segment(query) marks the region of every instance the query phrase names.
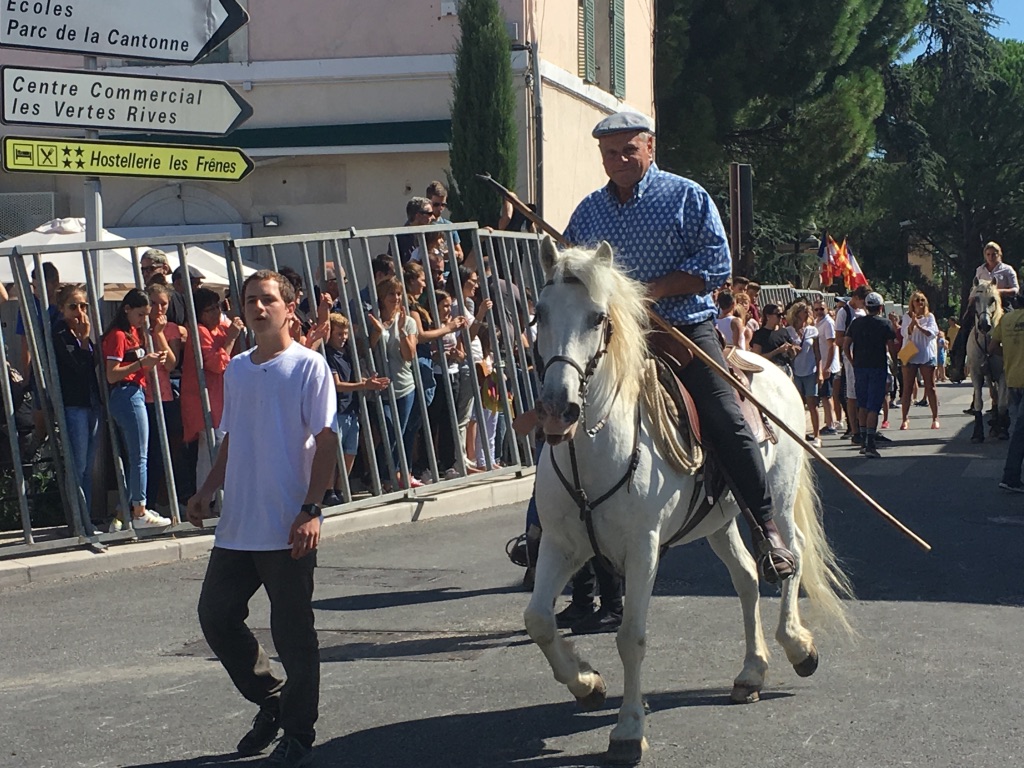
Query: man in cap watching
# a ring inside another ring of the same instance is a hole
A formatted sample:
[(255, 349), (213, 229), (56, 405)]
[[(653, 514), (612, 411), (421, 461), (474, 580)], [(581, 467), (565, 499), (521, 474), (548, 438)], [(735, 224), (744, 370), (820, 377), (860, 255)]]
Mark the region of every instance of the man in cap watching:
[[(645, 115), (622, 111), (601, 120), (593, 130), (610, 183), (587, 196), (573, 213), (564, 237), (573, 244), (594, 245), (605, 239), (614, 247), (616, 262), (634, 278), (646, 284), (656, 312), (724, 368), (725, 362), (713, 321), (717, 313), (712, 293), (726, 283), (731, 273), (730, 251), (720, 215), (709, 194), (695, 182), (660, 170), (654, 162), (654, 126)], [(750, 511), (757, 524), (753, 532), (760, 569), (766, 580), (775, 582), (793, 575), (796, 564), (772, 518), (772, 503), (760, 450), (739, 409), (732, 387), (698, 360), (692, 360), (676, 372), (696, 402), (711, 449), (717, 453), (719, 466), (729, 468), (728, 482), (741, 506)], [(673, 357), (689, 354), (673, 349)], [(657, 333), (651, 343), (659, 345)]]
[(858, 424), (861, 437), (861, 454), (874, 458), (880, 457), (876, 445), (878, 416), (887, 393), (888, 362), (886, 356), (888, 350), (894, 357), (898, 351), (895, 344), (896, 335), (892, 325), (883, 313), (885, 299), (876, 292), (869, 292), (864, 299), (864, 307), (867, 314), (855, 318), (846, 330), (844, 338), (844, 353), (855, 369), (855, 380)]
[(165, 252), (159, 249), (151, 248), (144, 252), (140, 259), (140, 268), (144, 283), (147, 287), (153, 284), (166, 285), (171, 272), (167, 256)]
[[(188, 327), (188, 316), (186, 306), (187, 296), (183, 278), (185, 272), (180, 264), (173, 272), (172, 277), (174, 290), (171, 295), (167, 313), (168, 321)], [(201, 287), (204, 276), (202, 272), (192, 265), (188, 267), (192, 292)]]

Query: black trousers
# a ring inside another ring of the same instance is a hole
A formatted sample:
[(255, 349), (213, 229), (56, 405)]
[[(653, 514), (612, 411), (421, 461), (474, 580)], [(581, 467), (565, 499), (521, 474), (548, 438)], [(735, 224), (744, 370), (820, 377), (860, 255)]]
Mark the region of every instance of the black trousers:
[(594, 557), (583, 566), (572, 578), (572, 595), (571, 599), (574, 604), (587, 605), (595, 604), (596, 594), (600, 594), (602, 608), (610, 612), (621, 614), (623, 609), (622, 603), (623, 593), (623, 579), (618, 574), (604, 566), (598, 557)]
[[(316, 560), (316, 552), (297, 560), (292, 559), (290, 550), (260, 551), (239, 551), (214, 547), (211, 554), (198, 605), (199, 619), (205, 638), (242, 696), (262, 708), (278, 709), (285, 734), (311, 746), (315, 736), (314, 725), (318, 716), (320, 672), (320, 657), (312, 607), (313, 577)], [(287, 676), (284, 682), (274, 675), (267, 654), (245, 623), (249, 613), (248, 602), (261, 585), (265, 588), (271, 603), (271, 631), (274, 644)]]
[[(700, 416), (703, 440), (714, 452), (733, 489), (740, 497), (740, 505), (748, 508), (761, 523), (772, 518), (772, 501), (768, 490), (764, 464), (755, 440), (742, 415), (732, 387), (703, 363), (695, 358), (681, 372), (680, 379), (692, 396)], [(723, 367), (727, 367), (720, 342), (712, 320), (676, 328)]]

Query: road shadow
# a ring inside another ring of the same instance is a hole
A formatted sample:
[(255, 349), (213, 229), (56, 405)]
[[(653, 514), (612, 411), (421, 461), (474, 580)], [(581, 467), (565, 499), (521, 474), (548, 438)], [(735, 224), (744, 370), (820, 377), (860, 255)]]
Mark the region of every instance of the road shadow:
[(445, 587), (417, 590), (386, 590), (368, 593), (327, 598), (313, 601), (313, 607), (318, 610), (341, 611), (361, 611), (450, 601), (490, 595), (521, 593), (523, 588), (515, 585), (509, 585), (475, 590), (463, 590), (456, 587)]
[[(621, 698), (610, 698), (605, 709), (596, 713), (582, 714), (568, 701), (470, 714), (452, 714), (381, 725), (328, 740), (316, 746), (316, 764), (333, 768), (367, 768), (372, 765), (393, 768), (475, 768), (510, 765), (532, 768), (563, 768), (603, 766), (602, 754), (571, 755), (545, 746), (546, 740), (611, 728), (616, 721)], [(651, 693), (646, 698), (653, 713), (680, 708), (729, 706), (727, 689), (700, 689)], [(131, 768), (199, 768), (233, 764), (229, 755), (135, 764)], [(777, 692), (763, 695), (763, 702), (785, 698), (794, 694)]]

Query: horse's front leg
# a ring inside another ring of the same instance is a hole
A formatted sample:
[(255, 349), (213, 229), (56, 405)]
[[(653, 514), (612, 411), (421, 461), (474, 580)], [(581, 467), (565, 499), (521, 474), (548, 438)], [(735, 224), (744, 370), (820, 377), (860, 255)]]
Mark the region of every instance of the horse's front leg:
[(641, 668), (646, 648), (646, 630), (647, 616), (657, 570), (659, 540), (655, 530), (644, 543), (627, 553), (625, 568), (626, 573), (623, 621), (618, 631), (616, 640), (624, 672), (624, 691), (617, 724), (611, 733), (609, 749), (606, 758), (609, 763), (632, 765), (639, 763), (647, 746), (645, 735), (645, 717), (641, 681)]
[(593, 710), (605, 705), (606, 687), (600, 675), (579, 658), (573, 646), (558, 635), (554, 613), (555, 600), (562, 591), (570, 576), (586, 562), (586, 557), (568, 554), (559, 547), (553, 536), (541, 536), (535, 581), (531, 599), (524, 613), (525, 626), (531, 638), (540, 648), (549, 662), (556, 680), (566, 685), (584, 710)]
[[(742, 539), (735, 517), (728, 524), (706, 537), (711, 548), (728, 569), (733, 584), (741, 603), (746, 649), (743, 666), (734, 683), (730, 698), (733, 703), (750, 703), (758, 701), (765, 679), (768, 666), (768, 651), (762, 628), (759, 603), (759, 582), (756, 564)], [(792, 535), (785, 536), (792, 542)]]

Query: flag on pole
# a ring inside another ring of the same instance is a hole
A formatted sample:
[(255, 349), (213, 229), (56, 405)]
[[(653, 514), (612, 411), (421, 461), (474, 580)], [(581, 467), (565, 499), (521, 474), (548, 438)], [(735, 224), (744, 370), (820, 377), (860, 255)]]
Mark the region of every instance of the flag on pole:
[[(849, 268), (847, 275), (844, 279), (844, 283), (848, 290), (852, 291), (863, 285), (867, 285), (868, 282), (851, 249), (846, 246), (846, 256)], [(844, 240), (844, 247), (846, 245)]]
[(834, 240), (825, 232), (820, 244), (818, 251), (818, 257), (820, 265), (820, 275), (822, 286), (825, 287), (830, 286), (835, 279), (842, 276), (835, 261), (836, 248)]

